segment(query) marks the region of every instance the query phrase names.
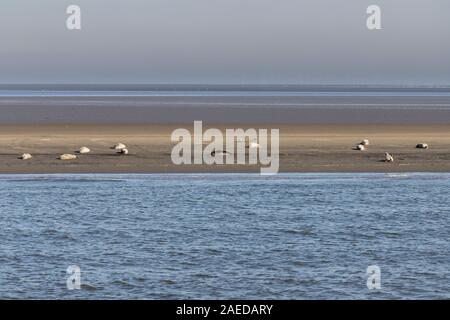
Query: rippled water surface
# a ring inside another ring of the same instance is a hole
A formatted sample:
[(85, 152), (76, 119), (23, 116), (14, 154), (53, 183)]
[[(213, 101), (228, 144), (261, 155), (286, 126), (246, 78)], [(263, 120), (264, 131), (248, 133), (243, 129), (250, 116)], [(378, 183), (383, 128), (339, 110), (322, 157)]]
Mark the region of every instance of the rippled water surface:
[[(0, 298), (89, 298), (154, 299), (190, 298), (305, 299), (450, 298), (450, 174), (414, 174), (402, 175), (366, 174), (283, 174), (271, 177), (248, 174), (186, 175), (0, 175)], [(366, 283), (366, 270), (369, 265), (378, 265), (381, 271), (381, 290), (368, 290)], [(66, 268), (75, 264), (81, 268), (82, 290), (68, 290)]]

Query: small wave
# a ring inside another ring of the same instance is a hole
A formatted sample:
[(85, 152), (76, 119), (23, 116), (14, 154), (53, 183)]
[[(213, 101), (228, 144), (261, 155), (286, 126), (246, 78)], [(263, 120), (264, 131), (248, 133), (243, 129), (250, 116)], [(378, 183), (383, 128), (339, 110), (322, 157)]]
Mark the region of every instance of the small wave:
[(391, 178), (406, 178), (410, 177), (410, 174), (404, 173), (388, 173), (387, 172), (386, 177)]
[(397, 238), (401, 236), (401, 234), (399, 233), (394, 232), (390, 232), (382, 231), (384, 232), (380, 232), (379, 234), (384, 236), (388, 238)]
[(80, 287), (81, 287), (82, 290), (92, 291), (96, 291), (98, 288), (93, 285), (86, 283), (82, 283)]
[(135, 286), (127, 281), (120, 279), (117, 280), (114, 280), (112, 283), (112, 284), (117, 285), (124, 287), (133, 287)]
[(311, 229), (298, 230), (292, 229), (283, 230), (283, 231), (288, 234), (303, 235), (309, 235), (313, 233)]

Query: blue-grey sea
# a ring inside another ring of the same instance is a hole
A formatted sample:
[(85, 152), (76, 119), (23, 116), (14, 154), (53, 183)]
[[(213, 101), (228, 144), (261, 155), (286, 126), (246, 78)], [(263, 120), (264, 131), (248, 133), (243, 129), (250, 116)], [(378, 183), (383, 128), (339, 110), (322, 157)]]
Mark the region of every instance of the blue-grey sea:
[(255, 86), (223, 85), (202, 86), (194, 85), (45, 85), (0, 85), (0, 124), (10, 125), (29, 124), (53, 124), (57, 123), (70, 124), (168, 124), (191, 123), (196, 120), (213, 123), (241, 123), (328, 124), (346, 124), (353, 123), (376, 124), (450, 124), (450, 87), (423, 87), (323, 86), (295, 86), (271, 85)]
[[(450, 299), (450, 174), (413, 173), (409, 174), (281, 174), (269, 177), (251, 174), (47, 175), (0, 175), (0, 298), (55, 299), (327, 299)], [(374, 264), (380, 268), (380, 289), (368, 289), (366, 269)], [(67, 283), (69, 266), (79, 266), (81, 289), (69, 290)]]

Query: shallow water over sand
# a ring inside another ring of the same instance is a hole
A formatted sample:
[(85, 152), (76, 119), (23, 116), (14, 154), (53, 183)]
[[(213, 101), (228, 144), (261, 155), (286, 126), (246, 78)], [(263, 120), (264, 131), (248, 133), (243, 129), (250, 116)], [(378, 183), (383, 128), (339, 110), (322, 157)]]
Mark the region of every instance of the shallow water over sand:
[(194, 86), (166, 86), (149, 88), (136, 86), (128, 87), (74, 87), (56, 86), (41, 88), (31, 86), (7, 88), (0, 86), (0, 124), (12, 124), (93, 123), (113, 124), (120, 123), (184, 123), (199, 120), (220, 123), (285, 123), (290, 124), (332, 123), (336, 124), (361, 123), (384, 124), (388, 123), (401, 124), (422, 123), (437, 124), (450, 123), (450, 88), (399, 88), (389, 87), (381, 88), (344, 86), (338, 87), (268, 86), (245, 87), (229, 86), (198, 87)]

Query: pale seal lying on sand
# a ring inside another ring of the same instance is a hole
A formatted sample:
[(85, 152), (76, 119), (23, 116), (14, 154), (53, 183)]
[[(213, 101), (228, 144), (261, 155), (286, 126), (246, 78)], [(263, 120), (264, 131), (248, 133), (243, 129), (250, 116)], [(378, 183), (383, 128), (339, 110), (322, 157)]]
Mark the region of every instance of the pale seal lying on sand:
[(89, 153), (91, 150), (89, 148), (85, 147), (81, 147), (78, 151), (77, 149), (77, 153), (84, 154)]
[(249, 146), (249, 148), (253, 149), (254, 148), (258, 148), (259, 146), (260, 145), (256, 142), (251, 142)]
[(125, 149), (126, 147), (127, 146), (122, 143), (118, 143), (111, 148), (117, 150)]
[(116, 152), (120, 154), (127, 155), (129, 153), (128, 149), (124, 148), (122, 149), (118, 152)]
[(63, 154), (59, 156), (59, 159), (62, 160), (72, 160), (77, 159), (77, 156), (73, 154)]
[(28, 160), (32, 158), (32, 155), (28, 153), (25, 153), (23, 154), (18, 158), (24, 160)]
[(363, 144), (359, 144), (353, 149), (355, 150), (364, 151), (365, 150), (365, 146)]

